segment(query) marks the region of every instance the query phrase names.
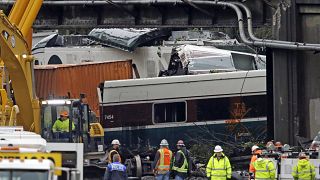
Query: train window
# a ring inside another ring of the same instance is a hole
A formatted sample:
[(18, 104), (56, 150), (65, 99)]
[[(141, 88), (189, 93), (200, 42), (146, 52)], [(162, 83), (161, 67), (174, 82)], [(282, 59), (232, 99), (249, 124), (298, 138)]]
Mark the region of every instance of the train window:
[(156, 123), (162, 123), (177, 122), (181, 122), (186, 121), (186, 102), (173, 102), (171, 103), (162, 103), (154, 104), (153, 109), (153, 122)]
[(229, 102), (229, 98), (213, 98), (211, 99), (203, 99), (197, 100), (197, 117), (198, 121), (215, 120), (219, 120), (230, 119), (230, 115), (229, 111), (230, 107), (229, 108), (230, 103)]
[(245, 96), (242, 98), (244, 103), (245, 103), (246, 107), (248, 110), (246, 117), (252, 118), (255, 117), (262, 117), (267, 115), (267, 96), (265, 95), (258, 95), (254, 96)]
[(266, 106), (267, 108), (266, 99), (266, 95), (256, 95), (254, 96), (244, 96), (219, 98), (205, 99), (197, 100), (197, 120), (200, 121), (221, 120), (251, 118), (260, 117), (266, 116)]

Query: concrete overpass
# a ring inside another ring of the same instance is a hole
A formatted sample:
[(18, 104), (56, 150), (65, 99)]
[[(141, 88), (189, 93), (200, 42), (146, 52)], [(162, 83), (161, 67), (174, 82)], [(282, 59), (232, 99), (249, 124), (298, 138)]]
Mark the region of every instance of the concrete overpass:
[[(163, 0), (88, 0), (87, 0), (45, 0), (39, 14), (34, 24), (34, 29), (67, 29), (71, 30), (90, 29), (98, 27), (102, 28), (111, 27), (190, 27), (237, 27), (237, 20), (233, 11), (227, 8), (221, 7), (216, 7), (205, 5), (196, 5), (188, 1), (181, 3), (173, 1), (165, 3), (158, 3)], [(267, 23), (271, 23), (271, 12), (272, 8), (262, 0), (246, 0), (245, 4), (249, 6), (253, 13), (253, 18), (254, 26), (261, 26)], [(8, 1), (0, 2), (1, 8), (9, 11), (14, 1)]]

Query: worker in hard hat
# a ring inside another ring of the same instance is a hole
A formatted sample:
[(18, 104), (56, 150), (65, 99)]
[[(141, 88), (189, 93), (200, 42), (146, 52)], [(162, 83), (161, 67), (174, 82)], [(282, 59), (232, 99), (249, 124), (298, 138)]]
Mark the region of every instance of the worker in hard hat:
[[(60, 116), (55, 122), (52, 128), (53, 133), (60, 132), (69, 132), (70, 124), (69, 116), (68, 111), (62, 111), (60, 114)], [(75, 131), (75, 126), (73, 122), (72, 122), (71, 126), (73, 131), (74, 129)]]
[(301, 152), (299, 155), (299, 159), (297, 165), (295, 166), (294, 167), (292, 171), (292, 175), (295, 180), (306, 179), (310, 180), (314, 180), (315, 178), (315, 169), (314, 164), (312, 164), (309, 160), (307, 156), (304, 152)]
[(152, 168), (156, 178), (156, 180), (169, 180), (170, 174), (170, 169), (172, 158), (172, 152), (168, 147), (169, 145), (166, 139), (162, 139), (160, 143), (160, 148), (157, 152), (155, 156), (155, 158), (152, 164)]
[(254, 162), (256, 161), (258, 157), (257, 156), (259, 153), (260, 155), (262, 151), (260, 150), (259, 146), (255, 145), (253, 147), (252, 145), (251, 152), (252, 150), (252, 155), (249, 167), (249, 173), (250, 173), (254, 174), (255, 172), (255, 170), (253, 166), (253, 162)]
[(126, 170), (126, 166), (122, 164), (121, 164), (120, 160), (120, 156), (119, 154), (115, 154), (113, 157), (113, 163), (109, 163), (106, 169), (104, 176), (104, 180), (127, 180), (128, 178), (128, 176)]
[(177, 145), (177, 150), (178, 150), (175, 154), (173, 161), (173, 165), (172, 169), (174, 174), (175, 174), (175, 180), (182, 180), (186, 178), (187, 178), (188, 174), (189, 166), (189, 153), (184, 144), (183, 140), (179, 140), (176, 145)]
[(271, 145), (275, 146), (274, 145), (273, 141), (269, 141), (266, 143), (266, 147), (273, 146)]
[(214, 180), (222, 180), (231, 179), (232, 171), (230, 162), (228, 158), (223, 152), (223, 150), (221, 146), (217, 145), (214, 149), (214, 153), (212, 157), (210, 159), (207, 165), (206, 170), (206, 174), (209, 179)]
[(121, 145), (119, 140), (118, 139), (114, 139), (111, 143), (112, 144), (112, 148), (110, 149), (108, 153), (108, 157), (107, 162), (109, 163), (113, 163), (113, 156), (116, 154), (118, 154), (120, 158), (120, 161), (118, 162), (121, 162), (121, 157), (119, 151), (120, 145)]
[(281, 142), (279, 141), (278, 141), (274, 144), (275, 146), (275, 151), (281, 152), (279, 151), (281, 151), (283, 146)]
[(272, 139), (272, 141), (268, 141), (266, 144), (266, 146), (265, 146), (267, 150), (269, 153), (273, 153), (275, 150), (275, 145), (273, 141)]
[(254, 163), (253, 161), (253, 166), (255, 170), (255, 172), (254, 176), (256, 180), (263, 179), (274, 180), (276, 176), (276, 170), (273, 162), (270, 160), (266, 158), (267, 152), (262, 152), (261, 154), (257, 154), (257, 159)]

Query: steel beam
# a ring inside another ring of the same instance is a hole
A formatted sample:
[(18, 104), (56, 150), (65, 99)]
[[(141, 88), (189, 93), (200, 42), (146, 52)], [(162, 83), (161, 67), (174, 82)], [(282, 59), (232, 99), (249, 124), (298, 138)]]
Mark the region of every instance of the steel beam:
[[(131, 1), (115, 0), (110, 5), (110, 1), (82, 1), (45, 1), (35, 22), (34, 25), (35, 30), (42, 29), (63, 29), (67, 28), (74, 29), (81, 29), (85, 28), (90, 29), (94, 27), (169, 27), (227, 27), (238, 27), (233, 11), (227, 8), (216, 7), (184, 3), (184, 4), (179, 3), (175, 4), (170, 3), (158, 4), (155, 2), (151, 4), (136, 3), (130, 4)], [(266, 22), (271, 24), (271, 8), (261, 1), (251, 0), (247, 0), (246, 3), (253, 12), (253, 25), (257, 27), (264, 26)], [(7, 12), (11, 9), (10, 1), (3, 2), (0, 2), (0, 8)], [(157, 9), (166, 10), (162, 13)], [(267, 9), (267, 11), (261, 11), (258, 9)]]

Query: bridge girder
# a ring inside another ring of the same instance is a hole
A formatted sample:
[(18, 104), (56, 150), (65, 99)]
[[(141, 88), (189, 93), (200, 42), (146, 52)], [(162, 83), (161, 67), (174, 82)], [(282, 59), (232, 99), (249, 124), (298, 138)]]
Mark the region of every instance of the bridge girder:
[[(187, 3), (183, 4), (158, 4), (154, 3), (150, 4), (132, 4), (121, 3), (121, 0), (113, 3), (101, 3), (93, 3), (98, 1), (92, 1), (92, 3), (75, 4), (68, 4), (62, 5), (63, 3), (57, 4), (49, 3), (53, 1), (45, 1), (34, 24), (34, 30), (47, 29), (83, 29), (120, 27), (177, 27), (175, 28), (186, 27), (237, 27), (237, 20), (234, 11), (227, 8), (217, 8), (200, 5), (196, 8)], [(253, 22), (254, 26), (258, 27), (271, 22), (271, 8), (262, 0), (247, 0), (245, 4), (252, 10), (253, 16)], [(3, 3), (0, 7), (8, 12), (12, 5), (10, 5)]]

